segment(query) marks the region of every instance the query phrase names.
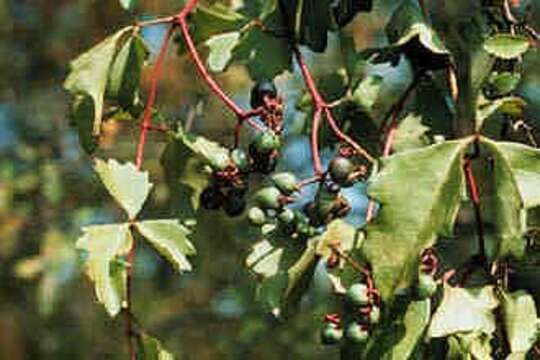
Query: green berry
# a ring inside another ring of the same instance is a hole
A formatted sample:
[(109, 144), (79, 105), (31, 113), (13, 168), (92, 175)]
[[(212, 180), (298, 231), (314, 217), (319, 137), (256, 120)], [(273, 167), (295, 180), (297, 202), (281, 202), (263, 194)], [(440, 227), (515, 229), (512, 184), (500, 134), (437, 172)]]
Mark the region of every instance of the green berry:
[(271, 178), (271, 180), (276, 187), (284, 194), (289, 195), (298, 190), (297, 179), (295, 175), (291, 173), (286, 172), (274, 174)]
[(259, 190), (255, 195), (255, 200), (258, 205), (263, 209), (279, 209), (282, 207), (281, 200), (282, 193), (275, 187), (266, 187)]
[(418, 282), (416, 291), (419, 298), (424, 299), (429, 298), (434, 295), (436, 291), (438, 286), (435, 280), (432, 275), (421, 273), (418, 278)]
[(223, 170), (228, 166), (230, 165), (230, 159), (227, 153), (226, 152), (218, 151), (220, 152), (215, 152), (210, 154), (208, 157), (208, 161), (213, 170), (219, 170), (217, 171)]
[(278, 218), (282, 223), (287, 224), (291, 224), (295, 219), (295, 212), (288, 208), (285, 208), (279, 213)]
[(275, 150), (279, 150), (281, 146), (281, 142), (280, 137), (271, 131), (265, 131), (257, 136), (255, 140), (255, 147), (258, 152), (263, 153), (270, 153)]
[(351, 286), (348, 290), (346, 294), (346, 298), (349, 303), (355, 306), (363, 306), (368, 305), (370, 301), (369, 296), (368, 290), (366, 285), (362, 283), (358, 283)]
[(346, 339), (352, 343), (359, 344), (364, 343), (368, 340), (369, 334), (369, 333), (366, 328), (359, 324), (355, 322), (351, 323), (347, 327), (345, 334)]
[(249, 210), (248, 214), (248, 218), (252, 225), (257, 226), (261, 226), (265, 224), (266, 222), (266, 216), (264, 212), (261, 208), (257, 207), (253, 207)]
[(245, 151), (241, 149), (236, 149), (231, 152), (231, 158), (232, 160), (242, 172), (246, 172), (248, 171), (250, 167), (250, 163), (247, 155)]
[(322, 329), (321, 334), (321, 342), (325, 345), (334, 345), (339, 343), (343, 337), (343, 330), (339, 328), (338, 327), (337, 325), (333, 324), (328, 324)]
[(380, 308), (377, 306), (373, 306), (369, 314), (369, 323), (372, 324), (377, 324), (380, 320), (381, 315)]
[(329, 168), (329, 172), (331, 177), (334, 182), (341, 186), (348, 186), (352, 185), (350, 178), (351, 174), (355, 171), (355, 166), (353, 162), (347, 158), (340, 156), (333, 159), (330, 163)]

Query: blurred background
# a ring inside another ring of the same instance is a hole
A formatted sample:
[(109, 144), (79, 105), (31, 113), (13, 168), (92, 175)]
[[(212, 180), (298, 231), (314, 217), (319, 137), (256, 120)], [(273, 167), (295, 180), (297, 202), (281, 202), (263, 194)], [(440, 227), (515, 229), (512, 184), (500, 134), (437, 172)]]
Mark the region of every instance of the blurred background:
[[(133, 23), (136, 18), (122, 10), (117, 0), (0, 0), (0, 359), (125, 359), (123, 319), (110, 319), (94, 298), (92, 286), (82, 274), (82, 261), (73, 247), (83, 225), (116, 221), (121, 216), (92, 171), (91, 160), (80, 148), (76, 132), (69, 125), (67, 96), (62, 88), (70, 60), (120, 27)], [(327, 349), (318, 344), (318, 331), (326, 305), (316, 298), (325, 296), (324, 284), (318, 284), (299, 315), (286, 326), (276, 324), (254, 300), (254, 284), (240, 264), (247, 246), (240, 233), (239, 222), (214, 214), (202, 216), (193, 241), (200, 255), (193, 259), (195, 272), (180, 277), (149, 249), (141, 247), (138, 253), (134, 289), (134, 309), (143, 327), (163, 342), (166, 348), (182, 359), (338, 359), (337, 349)], [(173, 119), (192, 122), (193, 131), (226, 143), (231, 143), (234, 120), (224, 107), (209, 96), (185, 55), (177, 56), (173, 48), (168, 57), (158, 95), (159, 109)], [(277, 78), (277, 85), (287, 99), (288, 138), (282, 167), (309, 176), (309, 151), (306, 139), (299, 130), (306, 120), (295, 109), (295, 103), (301, 95), (302, 84), (298, 74), (287, 74)], [(152, 136), (145, 164), (156, 187), (144, 214), (152, 217), (169, 216), (173, 213), (168, 204), (174, 190), (166, 187), (159, 161), (164, 139), (158, 134)], [(137, 124), (120, 120), (106, 121), (99, 156), (131, 161), (134, 155)], [(375, 11), (369, 15), (361, 14), (351, 26), (357, 49), (386, 43), (383, 28), (396, 1), (376, 1)], [(532, 52), (525, 60), (526, 74), (519, 91), (531, 104), (528, 117), (537, 129), (540, 119), (540, 61), (538, 52)], [(366, 73), (384, 74), (384, 90), (388, 95), (380, 105), (381, 113), (409, 80), (410, 70), (403, 60), (396, 69), (385, 66), (366, 68)], [(251, 81), (244, 67), (234, 66), (217, 78), (241, 105), (247, 105)], [(181, 1), (165, 0), (141, 0), (137, 16), (170, 15), (179, 8)], [(334, 72), (340, 59), (332, 42), (326, 55), (310, 56), (315, 74)], [(349, 220), (360, 224), (365, 210), (364, 188), (360, 185), (347, 194), (355, 209)], [(144, 34), (153, 51), (164, 31), (159, 27), (153, 27)]]

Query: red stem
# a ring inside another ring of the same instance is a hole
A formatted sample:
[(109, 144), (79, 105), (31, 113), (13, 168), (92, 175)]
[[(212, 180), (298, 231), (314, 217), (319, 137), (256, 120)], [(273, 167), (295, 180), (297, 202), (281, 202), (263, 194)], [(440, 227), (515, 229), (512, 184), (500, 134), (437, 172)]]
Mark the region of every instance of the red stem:
[(321, 118), (322, 113), (321, 109), (316, 109), (313, 118), (310, 143), (311, 149), (312, 161), (315, 175), (320, 175), (323, 173), (321, 161), (319, 151), (318, 139), (319, 135), (322, 116)]
[(167, 52), (169, 42), (175, 29), (175, 25), (171, 25), (168, 30), (164, 38), (151, 75), (151, 82), (147, 101), (145, 106), (137, 150), (135, 164), (138, 169), (141, 169), (144, 157), (144, 152), (148, 131), (151, 129), (152, 115), (156, 98), (157, 90), (158, 85), (163, 63)]

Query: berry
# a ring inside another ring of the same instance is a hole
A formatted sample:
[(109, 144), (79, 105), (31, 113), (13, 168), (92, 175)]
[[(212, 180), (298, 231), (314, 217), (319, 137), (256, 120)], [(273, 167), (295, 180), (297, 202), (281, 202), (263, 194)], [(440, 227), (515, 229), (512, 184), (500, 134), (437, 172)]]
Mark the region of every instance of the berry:
[(436, 291), (438, 286), (435, 280), (432, 275), (421, 273), (419, 276), (416, 291), (419, 298), (424, 299), (428, 298), (434, 295)]
[(355, 322), (349, 324), (346, 330), (345, 335), (346, 339), (351, 342), (357, 344), (363, 343), (366, 342), (369, 336), (369, 331), (368, 333), (367, 328)]
[(295, 219), (295, 214), (291, 209), (285, 208), (278, 216), (278, 218), (282, 223), (287, 224), (291, 224)]
[(248, 214), (248, 218), (252, 225), (257, 226), (261, 226), (265, 224), (266, 222), (266, 215), (262, 209), (258, 207), (253, 207), (249, 210)]
[(295, 175), (291, 173), (286, 172), (274, 174), (271, 178), (271, 180), (276, 187), (285, 195), (290, 195), (294, 192), (298, 190), (297, 179)]
[(338, 194), (341, 189), (341, 188), (338, 184), (331, 180), (328, 180), (324, 182), (325, 189), (330, 193), (333, 194)]
[(339, 343), (343, 337), (343, 330), (341, 329), (336, 325), (332, 323), (329, 323), (322, 329), (321, 334), (321, 340), (322, 344), (327, 345), (334, 345)]
[(368, 290), (366, 285), (362, 283), (358, 283), (352, 285), (348, 290), (346, 294), (346, 298), (349, 303), (355, 306), (363, 306), (368, 305), (370, 301), (369, 296)]
[(229, 155), (225, 152), (217, 151), (219, 152), (214, 152), (209, 154), (208, 159), (209, 163), (213, 170), (221, 171), (225, 169), (226, 167), (230, 165), (230, 160)]
[(371, 309), (370, 313), (369, 311), (369, 323), (373, 325), (373, 324), (377, 324), (380, 320), (381, 312), (380, 313), (380, 309), (378, 306), (373, 306)]
[(265, 131), (257, 136), (254, 142), (255, 147), (257, 152), (265, 154), (271, 153), (272, 151), (277, 150), (281, 147), (281, 141), (278, 135), (271, 131)]
[(259, 108), (264, 105), (264, 97), (275, 98), (277, 97), (277, 90), (275, 84), (270, 80), (263, 80), (258, 82), (257, 82), (251, 91), (251, 95), (250, 104), (253, 109)]
[(216, 210), (220, 208), (223, 204), (224, 200), (224, 196), (218, 188), (214, 186), (210, 186), (205, 189), (201, 193), (199, 198), (201, 206), (205, 209), (210, 210)]
[(239, 191), (231, 191), (228, 195), (223, 204), (223, 208), (227, 215), (232, 217), (239, 216), (244, 210), (246, 206), (246, 201), (245, 201), (243, 192)]
[(234, 149), (231, 153), (231, 158), (232, 160), (236, 165), (240, 171), (244, 172), (248, 172), (250, 166), (248, 157), (245, 151), (241, 149)]
[(331, 161), (329, 165), (329, 170), (330, 176), (334, 182), (341, 186), (348, 187), (346, 186), (351, 186), (353, 182), (349, 179), (355, 169), (355, 166), (352, 161), (344, 157), (338, 156)]
[(281, 199), (282, 193), (275, 187), (266, 187), (259, 190), (255, 195), (255, 200), (258, 205), (263, 209), (272, 209), (276, 210), (282, 207)]

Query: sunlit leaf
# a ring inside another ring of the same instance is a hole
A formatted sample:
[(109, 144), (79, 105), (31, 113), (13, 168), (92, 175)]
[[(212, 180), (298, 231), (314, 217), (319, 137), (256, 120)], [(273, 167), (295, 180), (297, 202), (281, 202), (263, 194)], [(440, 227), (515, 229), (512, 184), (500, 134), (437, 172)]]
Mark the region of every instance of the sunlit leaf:
[(232, 52), (239, 42), (240, 36), (240, 32), (230, 32), (227, 33), (216, 35), (207, 40), (206, 44), (209, 48), (210, 52), (207, 60), (209, 69), (214, 72), (220, 72), (224, 70), (229, 63), (232, 57)]
[(77, 249), (84, 251), (87, 257), (86, 262), (86, 272), (89, 277), (94, 283), (96, 296), (99, 302), (103, 304), (111, 317), (116, 316), (125, 305), (126, 291), (126, 280), (127, 272), (124, 266), (113, 262), (126, 254), (131, 250), (132, 242), (132, 236), (129, 228), (130, 224), (114, 224), (112, 225), (101, 225), (91, 226), (83, 228), (83, 234), (78, 240), (76, 245)]
[(537, 315), (535, 303), (532, 296), (523, 291), (519, 291), (514, 293), (504, 294), (502, 304), (503, 313), (506, 332), (512, 353), (527, 353), (537, 340)]
[(120, 0), (120, 3), (124, 9), (129, 10), (133, 10), (137, 5), (139, 1), (140, 0)]
[(179, 224), (178, 220), (148, 220), (135, 223), (135, 225), (140, 233), (145, 237), (154, 248), (172, 264), (176, 271), (180, 272), (191, 271), (192, 267), (186, 256), (196, 255), (196, 250), (187, 237), (190, 233), (188, 229)]
[(137, 359), (144, 360), (174, 360), (175, 358), (171, 353), (164, 349), (160, 341), (155, 338), (143, 333), (139, 335), (138, 340), (138, 354)]
[(411, 149), (420, 148), (430, 144), (429, 138), (426, 134), (430, 129), (430, 128), (422, 124), (422, 117), (414, 114), (408, 114), (400, 123), (396, 132), (393, 148), (394, 152), (399, 152)]
[(64, 84), (65, 89), (75, 95), (82, 95), (90, 97), (93, 102), (93, 117), (87, 120), (92, 124), (92, 133), (94, 136), (99, 135), (100, 131), (104, 97), (108, 81), (110, 68), (117, 53), (120, 41), (128, 34), (133, 31), (133, 27), (127, 27), (120, 30), (75, 59), (70, 65), (71, 70)]
[(139, 170), (131, 163), (121, 164), (114, 159), (110, 159), (106, 162), (100, 159), (96, 159), (95, 164), (95, 170), (99, 175), (103, 183), (111, 195), (126, 212), (131, 220), (137, 216), (146, 200), (153, 185), (149, 181), (149, 176), (147, 172), (143, 172)]
[(492, 334), (495, 330), (495, 318), (493, 311), (498, 305), (498, 301), (494, 293), (494, 289), (491, 285), (481, 288), (469, 289), (446, 286), (444, 289), (444, 293), (442, 301), (432, 318), (428, 333), (431, 338), (443, 337), (454, 334), (472, 332), (481, 332), (485, 334)]

